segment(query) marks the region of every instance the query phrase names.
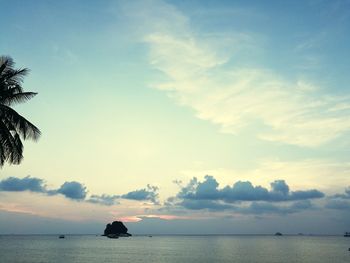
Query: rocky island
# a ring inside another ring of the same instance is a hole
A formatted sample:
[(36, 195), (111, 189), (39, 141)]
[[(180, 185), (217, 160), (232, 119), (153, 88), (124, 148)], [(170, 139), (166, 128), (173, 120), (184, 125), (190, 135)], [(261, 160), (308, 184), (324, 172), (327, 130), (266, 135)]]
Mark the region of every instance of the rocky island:
[(121, 221), (115, 221), (111, 224), (107, 224), (105, 229), (104, 231), (104, 235), (102, 236), (106, 236), (110, 238), (128, 237), (132, 235), (127, 232), (128, 230), (125, 226)]

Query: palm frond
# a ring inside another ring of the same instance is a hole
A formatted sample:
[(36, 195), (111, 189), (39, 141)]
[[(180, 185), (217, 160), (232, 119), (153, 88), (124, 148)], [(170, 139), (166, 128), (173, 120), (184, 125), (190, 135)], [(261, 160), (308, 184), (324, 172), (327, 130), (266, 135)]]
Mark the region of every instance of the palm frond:
[(6, 60), (5, 62), (1, 64), (0, 62), (0, 75), (6, 68), (8, 63)]
[(25, 68), (21, 69), (11, 69), (5, 68), (5, 69), (2, 73), (0, 79), (0, 81), (3, 81), (9, 84), (10, 85), (18, 84), (22, 82), (23, 82), (23, 78), (29, 73), (29, 69)]
[(26, 102), (38, 94), (34, 92), (28, 92), (16, 93), (16, 90), (12, 89), (10, 89), (5, 92), (1, 92), (0, 95), (0, 103), (5, 105), (10, 106), (14, 104)]
[(13, 84), (9, 84), (8, 82), (1, 82), (1, 79), (0, 82), (0, 93), (6, 92), (8, 90), (12, 90), (9, 92), (18, 93), (24, 92), (22, 87), (21, 85), (17, 83)]
[(11, 57), (5, 56), (0, 56), (0, 169), (6, 161), (11, 164), (19, 164), (23, 158), (23, 144), (20, 138), (37, 140), (41, 134), (40, 130), (34, 125), (10, 107), (15, 104), (25, 102), (29, 100), (38, 93), (32, 92), (24, 92), (21, 85), (23, 81), (24, 76), (26, 76), (29, 70), (25, 68), (17, 69), (14, 68), (14, 62)]
[(31, 139), (35, 141), (38, 140), (41, 134), (40, 130), (33, 124), (26, 119), (11, 108), (5, 105), (0, 105), (0, 113), (5, 121), (5, 124), (10, 123), (15, 127), (15, 131), (19, 134), (20, 134), (23, 139)]
[(16, 150), (12, 150), (10, 157), (10, 162), (14, 164), (18, 164), (22, 161), (23, 157), (23, 145), (19, 135), (16, 133), (14, 136), (14, 149)]
[[(18, 85), (14, 85), (10, 87), (2, 88), (0, 87), (0, 98), (3, 98), (14, 94), (23, 93), (23, 90), (21, 86), (17, 84)], [(0, 83), (0, 86), (2, 85), (7, 86), (4, 84)]]
[(12, 58), (8, 56), (0, 56), (0, 73), (2, 73), (5, 68), (12, 68), (14, 66), (14, 62)]
[(6, 129), (7, 125), (6, 125), (2, 122), (0, 122), (0, 144), (1, 142), (0, 149), (0, 164), (2, 164), (6, 161), (13, 164), (19, 164), (20, 162), (23, 158), (23, 145), (18, 134), (16, 133), (11, 133), (10, 129)]

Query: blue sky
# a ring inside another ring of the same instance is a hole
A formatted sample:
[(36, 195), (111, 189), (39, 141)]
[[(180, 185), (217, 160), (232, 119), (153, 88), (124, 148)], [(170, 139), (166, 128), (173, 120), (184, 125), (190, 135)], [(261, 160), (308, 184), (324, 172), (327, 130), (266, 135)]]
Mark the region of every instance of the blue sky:
[(38, 143), (26, 142), (23, 163), (18, 166), (4, 166), (0, 172), (0, 214), (2, 218), (18, 218), (0, 222), (0, 232), (11, 233), (18, 229), (25, 233), (38, 232), (35, 220), (24, 229), (17, 226), (30, 217), (57, 222), (68, 229), (81, 222), (81, 232), (89, 232), (93, 224), (99, 225), (117, 219), (127, 220), (136, 232), (157, 231), (157, 223), (166, 233), (176, 233), (178, 227), (196, 226), (194, 232), (200, 233), (214, 224), (224, 225), (233, 232), (273, 232), (276, 225), (283, 231), (298, 233), (309, 229), (316, 233), (340, 233), (349, 229), (349, 161), (350, 97), (348, 92), (350, 1), (160, 1), (0, 1), (2, 14), (0, 18), (1, 30), (0, 53), (12, 56), (19, 67), (29, 67), (31, 72), (24, 82), (24, 89), (40, 93), (33, 100), (15, 108), (42, 129), (43, 136)]

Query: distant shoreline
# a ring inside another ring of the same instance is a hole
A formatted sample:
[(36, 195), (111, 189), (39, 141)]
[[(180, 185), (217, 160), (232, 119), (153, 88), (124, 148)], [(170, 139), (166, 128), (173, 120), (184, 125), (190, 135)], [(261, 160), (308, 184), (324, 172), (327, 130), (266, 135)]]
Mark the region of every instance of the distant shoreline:
[[(283, 234), (283, 236), (280, 236), (276, 237), (275, 234), (155, 234), (149, 233), (151, 234), (134, 234), (133, 237), (147, 237), (151, 236), (155, 237), (160, 236), (158, 237), (169, 236), (177, 236), (181, 237), (185, 236), (192, 237), (197, 237), (218, 236), (235, 236), (250, 237), (248, 236), (255, 237), (260, 236), (265, 237), (269, 236), (278, 238), (289, 237), (343, 237), (343, 234), (301, 234), (303, 235), (297, 234)], [(0, 238), (2, 236), (57, 236), (63, 234), (61, 233), (57, 233), (55, 234), (0, 234)], [(74, 234), (64, 233), (65, 235), (70, 236), (99, 236), (100, 238), (101, 234), (100, 233), (96, 234)]]

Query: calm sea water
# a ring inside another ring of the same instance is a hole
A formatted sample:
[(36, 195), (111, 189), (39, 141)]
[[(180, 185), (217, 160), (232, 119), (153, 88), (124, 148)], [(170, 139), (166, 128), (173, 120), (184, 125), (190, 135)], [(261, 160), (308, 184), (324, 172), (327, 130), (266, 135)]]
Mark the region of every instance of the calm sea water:
[(200, 263), (209, 262), (238, 262), (245, 263), (264, 262), (269, 263), (280, 262), (335, 263), (350, 262), (350, 253), (348, 249), (350, 245), (350, 238), (339, 237), (289, 236), (276, 237), (272, 236), (153, 236), (152, 238), (143, 236), (135, 236), (130, 238), (110, 239), (104, 237), (83, 235), (85, 236), (68, 236), (64, 239), (58, 239), (58, 236), (0, 236), (0, 263), (7, 263), (27, 262), (44, 263), (54, 262), (75, 263), (135, 262), (156, 263), (160, 262), (173, 263), (196, 262)]

